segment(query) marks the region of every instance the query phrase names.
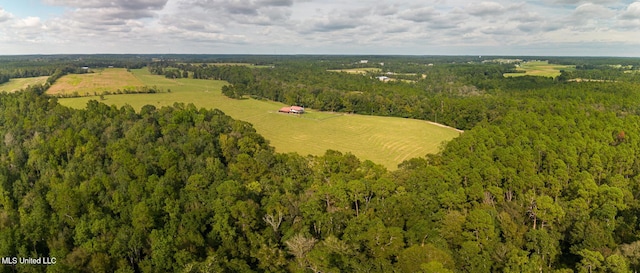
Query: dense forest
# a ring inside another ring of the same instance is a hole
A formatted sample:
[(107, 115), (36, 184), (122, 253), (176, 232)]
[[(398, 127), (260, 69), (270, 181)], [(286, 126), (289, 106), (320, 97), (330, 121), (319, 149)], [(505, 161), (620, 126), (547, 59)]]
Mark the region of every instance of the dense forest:
[[(289, 102), (308, 102), (311, 107), (326, 107), (324, 98), (335, 95), (334, 111), (413, 117), (444, 122), (470, 130), (445, 145), (440, 153), (406, 161), (395, 171), (338, 151), (328, 151), (322, 156), (278, 155), (248, 123), (234, 120), (219, 111), (176, 103), (173, 107), (144, 106), (139, 113), (129, 106), (117, 107), (91, 101), (83, 111), (59, 106), (57, 99), (43, 95), (43, 86), (17, 93), (0, 96), (0, 257), (57, 257), (55, 266), (1, 265), (0, 272), (537, 272), (632, 272), (640, 270), (640, 84), (636, 72), (616, 73), (612, 66), (581, 67), (554, 79), (535, 77), (503, 78), (501, 73), (513, 68), (506, 64), (419, 63), (416, 75), (428, 74), (414, 81), (380, 82), (371, 76), (326, 71), (338, 68), (339, 61), (316, 62), (302, 56), (300, 61), (288, 60), (271, 68), (155, 62), (148, 69), (164, 75), (167, 70), (180, 72), (180, 76), (228, 80), (231, 84), (224, 91), (237, 96), (250, 95)], [(574, 77), (600, 76), (613, 75), (608, 81), (571, 82)], [(344, 101), (368, 98), (345, 109)]]

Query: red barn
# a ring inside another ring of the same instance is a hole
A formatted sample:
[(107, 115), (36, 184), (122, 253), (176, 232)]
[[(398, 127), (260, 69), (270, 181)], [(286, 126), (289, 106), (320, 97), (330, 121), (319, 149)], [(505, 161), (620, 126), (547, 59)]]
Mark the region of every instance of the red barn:
[(290, 112), (291, 111), (293, 113), (304, 113), (304, 107), (298, 106), (291, 106)]
[(291, 107), (282, 107), (279, 111), (279, 112), (286, 113), (290, 113), (291, 111)]
[(284, 113), (289, 113), (300, 114), (304, 113), (304, 107), (298, 106), (292, 106), (288, 107), (283, 107), (278, 111)]

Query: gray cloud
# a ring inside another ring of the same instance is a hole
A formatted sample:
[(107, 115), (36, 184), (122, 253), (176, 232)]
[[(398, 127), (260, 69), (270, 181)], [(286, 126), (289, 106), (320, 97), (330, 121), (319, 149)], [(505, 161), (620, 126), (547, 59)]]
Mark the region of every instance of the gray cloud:
[(515, 4), (507, 0), (423, 0), (399, 1), (279, 0), (41, 0), (48, 4), (66, 8), (55, 10), (63, 15), (35, 14), (31, 17), (20, 18), (0, 8), (0, 44), (9, 49), (8, 42), (19, 44), (21, 40), (48, 50), (54, 46), (64, 52), (166, 52), (170, 49), (186, 53), (211, 53), (212, 48), (219, 53), (277, 53), (363, 53), (367, 50), (378, 53), (421, 54), (430, 49), (441, 50), (428, 52), (436, 54), (479, 52), (499, 54), (510, 47), (512, 53), (537, 47), (544, 44), (584, 43), (598, 39), (636, 46), (640, 45), (640, 2), (622, 4), (623, 0), (524, 0)]
[(92, 8), (88, 9), (80, 9), (73, 12), (68, 15), (67, 17), (76, 22), (84, 28), (91, 29), (104, 29), (100, 26), (107, 25), (125, 25), (130, 24), (129, 20), (134, 20), (146, 18), (151, 18), (155, 16), (154, 12), (146, 10), (131, 10), (112, 8)]
[(293, 4), (293, 0), (185, 0), (180, 3), (181, 8), (190, 10), (196, 12), (192, 7), (198, 7), (202, 9), (208, 14), (216, 16), (213, 20), (217, 20), (223, 23), (227, 23), (234, 22), (240, 24), (249, 24), (266, 26), (280, 23), (287, 20), (291, 14), (291, 7)]
[(467, 9), (470, 14), (476, 16), (483, 17), (490, 16), (494, 16), (503, 14), (507, 9), (502, 5), (496, 2), (482, 2), (478, 4), (473, 4), (469, 5)]
[(524, 12), (510, 18), (510, 20), (525, 23), (539, 23), (545, 19), (538, 13), (534, 12)]
[(514, 33), (514, 29), (509, 28), (502, 26), (492, 26), (490, 27), (485, 27), (481, 29), (480, 28), (480, 32), (484, 34), (495, 35), (502, 35), (504, 36), (509, 35), (513, 35)]
[(394, 24), (396, 25), (385, 26), (382, 28), (382, 32), (387, 33), (391, 33), (389, 34), (396, 33), (402, 33), (407, 32), (411, 30), (411, 26), (410, 26), (403, 24)]
[(6, 22), (7, 21), (11, 19), (12, 19), (13, 15), (2, 8), (0, 8), (0, 23)]
[(258, 13), (258, 9), (261, 7), (252, 2), (245, 0), (243, 1), (227, 1), (226, 5), (222, 7), (227, 11), (232, 14), (255, 15), (259, 14)]
[(275, 6), (288, 7), (293, 5), (293, 0), (262, 0), (264, 1), (259, 1), (262, 5), (271, 6)]
[(157, 12), (163, 9), (169, 0), (111, 0), (107, 1), (95, 0), (45, 0), (45, 3), (52, 5), (71, 7), (73, 9), (66, 12), (65, 16), (57, 21), (58, 24), (65, 24), (71, 27), (82, 29), (82, 33), (86, 33), (92, 31), (103, 33), (125, 33), (134, 31), (137, 28), (144, 28), (143, 24), (135, 21), (142, 19), (153, 18), (157, 16)]
[(579, 5), (567, 18), (559, 20), (559, 22), (568, 27), (570, 27), (578, 31), (588, 31), (605, 27), (609, 27), (615, 15), (614, 11), (604, 6), (589, 3)]
[(546, 33), (555, 31), (559, 30), (563, 28), (563, 24), (558, 22), (526, 22), (528, 23), (523, 23), (516, 25), (519, 30), (528, 34), (537, 33)]
[(611, 10), (603, 6), (590, 3), (586, 3), (577, 7), (573, 14), (574, 17), (591, 18), (612, 18), (615, 13)]
[(389, 16), (397, 14), (400, 10), (398, 6), (393, 4), (390, 5), (386, 4), (377, 4), (379, 5), (375, 6), (373, 10), (374, 14), (381, 16)]
[(553, 4), (570, 5), (578, 5), (588, 3), (600, 5), (610, 4), (619, 2), (619, 0), (550, 0), (545, 2)]
[(257, 14), (260, 9), (271, 7), (290, 7), (294, 4), (292, 0), (186, 0), (182, 2), (183, 7), (198, 6), (208, 10), (223, 10), (235, 14)]
[(620, 16), (621, 19), (629, 20), (640, 19), (640, 2), (634, 2), (629, 5)]
[(356, 28), (362, 23), (355, 19), (347, 17), (329, 16), (322, 18), (314, 18), (301, 22), (299, 29), (298, 27), (300, 33), (309, 34), (319, 32), (333, 32), (343, 30)]
[(439, 22), (434, 22), (430, 24), (429, 25), (429, 29), (436, 30), (445, 30), (457, 28), (460, 26), (458, 23), (445, 21), (437, 21)]
[(64, 6), (78, 8), (118, 8), (140, 10), (160, 10), (167, 4), (168, 0), (111, 0), (107, 1), (99, 0), (45, 0), (44, 2), (51, 5)]
[(640, 29), (640, 2), (635, 2), (627, 6), (625, 10), (620, 13), (617, 19), (619, 20), (616, 23), (616, 27), (625, 30), (636, 30)]
[(161, 17), (160, 24), (167, 27), (171, 26), (177, 31), (189, 31), (198, 32), (219, 33), (223, 32), (224, 28), (220, 26), (208, 22), (203, 18), (193, 18), (193, 15), (189, 17), (188, 16), (172, 15), (169, 15)]
[(428, 22), (434, 20), (433, 19), (441, 14), (431, 7), (423, 7), (420, 8), (405, 10), (399, 13), (398, 17), (405, 20), (421, 23), (419, 22)]

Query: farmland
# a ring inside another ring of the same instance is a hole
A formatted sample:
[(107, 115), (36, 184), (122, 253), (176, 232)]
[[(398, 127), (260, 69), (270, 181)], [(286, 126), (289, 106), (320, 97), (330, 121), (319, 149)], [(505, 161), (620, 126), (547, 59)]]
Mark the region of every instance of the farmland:
[(201, 65), (212, 66), (240, 66), (252, 68), (270, 68), (274, 66), (268, 65), (258, 65), (250, 63), (246, 63), (226, 62), (212, 62), (214, 63), (208, 62), (210, 63), (178, 63), (184, 65), (188, 64), (195, 65), (203, 66)]
[(13, 92), (23, 89), (29, 86), (37, 85), (42, 84), (46, 82), (47, 78), (48, 77), (44, 76), (42, 77), (20, 78), (16, 78), (12, 79), (8, 82), (3, 84), (0, 84), (0, 91)]
[[(576, 66), (557, 77), (503, 77), (504, 73), (515, 72), (514, 61), (478, 62), (475, 57), (365, 56), (199, 56), (170, 56), (171, 60), (154, 62), (152, 55), (131, 57), (131, 62), (112, 63), (110, 56), (74, 56), (42, 56), (54, 63), (17, 64), (0, 71), (0, 80), (49, 75), (62, 83), (84, 72), (83, 67), (128, 67), (118, 72), (146, 86), (158, 86), (158, 93), (55, 98), (42, 94), (48, 85), (35, 86), (22, 92), (0, 93), (0, 201), (0, 250), (8, 257), (56, 257), (58, 264), (45, 268), (57, 272), (203, 272), (530, 272), (639, 272), (640, 150), (640, 77), (624, 71), (640, 66), (640, 59), (592, 58), (548, 58), (549, 62)], [(363, 59), (387, 63), (382, 73), (402, 79), (414, 79), (416, 83), (384, 83), (368, 74), (330, 73), (327, 69), (355, 67)], [(213, 62), (275, 64), (273, 69), (255, 69), (243, 66), (201, 66), (189, 64)], [(303, 104), (309, 112), (303, 115), (277, 113), (279, 107)], [(437, 148), (439, 140), (448, 140), (439, 153), (424, 156), (428, 148)], [(26, 265), (16, 265), (14, 271), (45, 271)], [(99, 76), (78, 81), (77, 86), (101, 80)], [(461, 133), (430, 121), (466, 130)]]
[[(307, 109), (308, 113), (301, 116), (278, 113), (277, 109), (285, 105), (278, 102), (250, 99), (234, 100), (221, 95), (221, 87), (227, 83), (223, 81), (185, 79), (171, 79), (149, 74), (146, 69), (132, 70), (130, 75), (143, 85), (152, 85), (164, 89), (171, 89), (169, 93), (147, 94), (107, 95), (102, 102), (107, 104), (122, 105), (128, 104), (137, 109), (145, 105), (152, 105), (159, 107), (172, 105), (176, 102), (193, 103), (198, 107), (217, 108), (234, 118), (252, 123), (258, 132), (265, 137), (278, 152), (297, 152), (304, 155), (308, 154), (321, 155), (328, 149), (351, 153), (363, 159), (368, 159), (392, 169), (396, 168), (397, 164), (407, 159), (423, 156), (428, 153), (436, 153), (443, 142), (458, 136), (459, 132), (453, 129), (439, 126), (423, 121), (411, 119), (369, 116), (314, 111)], [(61, 104), (76, 108), (83, 108), (89, 100), (101, 100), (96, 95), (87, 97), (59, 99)], [(101, 82), (106, 80), (95, 76), (93, 80)], [(69, 76), (65, 76), (61, 80), (66, 81)]]
[(98, 70), (93, 73), (79, 74), (73, 74), (65, 76), (60, 79), (46, 91), (47, 93), (53, 95), (82, 95), (80, 96), (97, 94), (99, 95), (106, 92), (115, 92), (118, 90), (132, 89), (146, 85), (124, 68), (109, 68)]
[(573, 70), (576, 68), (574, 66), (566, 65), (561, 65), (551, 64), (547, 61), (529, 61), (521, 64), (518, 70), (524, 73), (505, 73), (504, 76), (507, 77), (529, 76), (556, 77), (561, 74), (561, 70)]
[(336, 72), (345, 72), (351, 74), (366, 74), (371, 72), (372, 73), (378, 73), (382, 71), (380, 68), (352, 68), (350, 69), (335, 69), (329, 70), (327, 71)]

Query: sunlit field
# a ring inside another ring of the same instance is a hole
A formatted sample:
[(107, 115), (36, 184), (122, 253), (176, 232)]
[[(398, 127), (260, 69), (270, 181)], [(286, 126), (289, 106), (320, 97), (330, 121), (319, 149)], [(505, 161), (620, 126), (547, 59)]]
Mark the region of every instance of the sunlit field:
[(134, 89), (146, 85), (142, 81), (123, 68), (108, 68), (94, 71), (93, 73), (79, 74), (71, 74), (64, 76), (59, 79), (47, 90), (47, 94), (56, 95), (77, 95), (81, 96), (94, 95), (99, 95), (108, 92), (115, 93), (119, 90)]
[(336, 72), (345, 72), (351, 74), (366, 74), (370, 72), (377, 73), (383, 71), (379, 68), (354, 68), (350, 69), (339, 69), (329, 70), (327, 71)]
[(6, 83), (0, 84), (0, 91), (13, 92), (29, 87), (27, 86), (39, 85), (44, 84), (46, 81), (48, 77), (44, 76), (42, 77), (19, 78), (10, 79), (10, 81)]
[[(364, 160), (368, 159), (394, 170), (404, 160), (437, 152), (442, 143), (452, 139), (461, 133), (454, 129), (435, 125), (420, 120), (323, 112), (306, 109), (308, 112), (302, 115), (278, 113), (278, 109), (286, 105), (278, 102), (250, 99), (234, 100), (221, 94), (221, 87), (228, 83), (223, 81), (184, 79), (168, 79), (162, 76), (150, 75), (146, 69), (132, 71), (131, 75), (144, 85), (154, 86), (171, 91), (161, 93), (147, 94), (105, 95), (103, 100), (98, 96), (59, 99), (61, 104), (76, 108), (83, 108), (89, 100), (97, 100), (110, 105), (123, 105), (128, 104), (137, 109), (145, 105), (152, 105), (159, 107), (172, 105), (176, 102), (193, 103), (198, 107), (217, 108), (234, 118), (252, 123), (258, 132), (265, 137), (278, 152), (296, 152), (304, 155), (308, 154), (321, 155), (328, 149), (351, 153)], [(103, 81), (98, 76), (94, 80)]]
[(548, 61), (531, 61), (531, 62), (523, 62), (518, 70), (524, 71), (521, 73), (505, 73), (504, 76), (507, 77), (530, 76), (535, 76), (550, 77), (554, 78), (560, 75), (562, 70), (568, 70), (566, 71), (574, 70), (576, 66), (569, 65), (565, 65), (549, 64)]

